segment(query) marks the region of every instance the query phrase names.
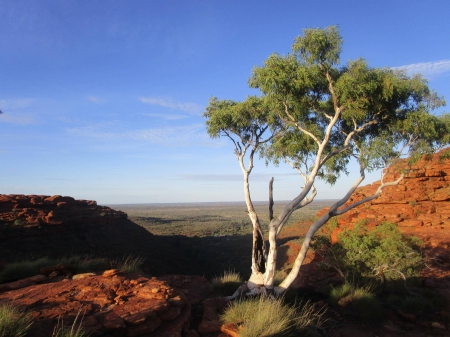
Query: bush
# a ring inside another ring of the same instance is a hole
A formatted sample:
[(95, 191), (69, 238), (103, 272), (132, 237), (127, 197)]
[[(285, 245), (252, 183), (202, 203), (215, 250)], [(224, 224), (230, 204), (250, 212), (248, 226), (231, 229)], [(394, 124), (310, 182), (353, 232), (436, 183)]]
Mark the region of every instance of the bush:
[(421, 244), (420, 240), (415, 237), (406, 237), (398, 230), (397, 225), (390, 223), (384, 223), (371, 230), (364, 226), (364, 221), (355, 225), (353, 229), (344, 230), (338, 235), (339, 241), (333, 245), (328, 237), (322, 236), (317, 238), (313, 247), (324, 255), (324, 263), (337, 269), (344, 273), (350, 274), (356, 277), (372, 277), (377, 276), (383, 280), (407, 279), (405, 277), (418, 276), (423, 264), (422, 258), (419, 248)]
[(296, 336), (300, 333), (315, 325), (320, 324), (323, 313), (323, 311), (317, 312), (311, 304), (307, 303), (300, 308), (293, 306), (289, 306), (283, 303), (283, 299), (273, 299), (260, 297), (262, 298), (255, 298), (238, 301), (233, 302), (220, 318), (227, 324), (233, 324), (237, 326), (239, 332), (239, 336), (244, 337), (277, 336)]
[(31, 319), (29, 315), (23, 311), (8, 304), (0, 305), (0, 337), (20, 337), (25, 336), (30, 327), (32, 323)]

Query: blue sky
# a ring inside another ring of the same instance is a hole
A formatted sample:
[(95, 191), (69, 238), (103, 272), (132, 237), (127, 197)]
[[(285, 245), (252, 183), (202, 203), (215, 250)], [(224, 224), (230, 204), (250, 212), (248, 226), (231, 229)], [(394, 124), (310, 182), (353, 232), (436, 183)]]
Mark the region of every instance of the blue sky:
[[(226, 139), (210, 139), (206, 133), (202, 114), (211, 96), (239, 101), (256, 92), (248, 88), (247, 81), (253, 67), (261, 64), (273, 52), (287, 55), (295, 38), (305, 28), (339, 25), (344, 41), (341, 62), (363, 56), (372, 67), (405, 67), (412, 72), (419, 72), (429, 79), (430, 87), (450, 100), (450, 1), (442, 1), (263, 1), (212, 0), (186, 1), (49, 1), (1, 0), (0, 5), (0, 107), (4, 112), (0, 117), (0, 194), (25, 194), (68, 195), (81, 199), (93, 199), (102, 204), (123, 203), (231, 201), (243, 200), (242, 175), (231, 145)], [(266, 201), (268, 180), (275, 176), (274, 195), (277, 200), (289, 199), (298, 194), (302, 181), (290, 167), (267, 167), (258, 160), (252, 174), (252, 198)], [(332, 188), (320, 183), (318, 198), (339, 198), (352, 181), (351, 176), (343, 179)], [(379, 174), (367, 177), (367, 183), (377, 179)]]

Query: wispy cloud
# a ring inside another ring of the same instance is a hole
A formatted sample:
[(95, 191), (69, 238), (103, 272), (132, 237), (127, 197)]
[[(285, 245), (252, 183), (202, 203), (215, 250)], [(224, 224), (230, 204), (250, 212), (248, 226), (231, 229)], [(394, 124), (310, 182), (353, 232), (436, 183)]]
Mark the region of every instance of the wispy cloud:
[(8, 110), (15, 110), (25, 108), (29, 106), (30, 106), (33, 101), (33, 99), (29, 98), (23, 98), (21, 99), (1, 99), (0, 102), (0, 109), (5, 112)]
[(179, 120), (188, 118), (188, 116), (187, 115), (173, 114), (154, 113), (144, 113), (146, 114), (141, 114), (143, 115), (160, 119), (169, 120)]
[(117, 131), (108, 131), (111, 129), (112, 125), (108, 123), (100, 123), (77, 128), (72, 128), (67, 130), (68, 132), (76, 134), (79, 136), (91, 137), (107, 139), (131, 139), (164, 145), (188, 145), (201, 142), (208, 138), (204, 130), (204, 124), (195, 124), (183, 126), (169, 126), (157, 128), (150, 128), (137, 130)]
[(2, 110), (3, 114), (0, 115), (0, 123), (5, 123), (21, 125), (25, 125), (32, 124), (36, 122), (35, 118), (31, 114), (20, 111), (29, 107), (33, 103), (34, 99), (28, 98), (20, 98), (18, 99), (0, 99), (0, 109)]
[(421, 74), (427, 78), (431, 78), (450, 72), (450, 60), (439, 60), (441, 61), (430, 62), (418, 63), (391, 68), (394, 69), (405, 70), (409, 74)]
[(11, 115), (7, 113), (3, 113), (5, 114), (0, 115), (0, 123), (4, 123), (21, 125), (25, 125), (34, 124), (36, 121), (34, 117), (30, 115)]
[[(179, 176), (181, 180), (200, 181), (242, 181), (243, 179), (242, 174), (187, 174)], [(298, 174), (296, 173), (272, 174), (268, 174), (256, 173), (251, 175), (250, 179), (254, 181), (269, 181), (272, 177), (277, 176), (277, 177), (284, 176), (298, 176)]]
[(88, 100), (94, 103), (99, 104), (104, 103), (104, 100), (96, 96), (94, 96), (90, 95), (86, 97)]
[(196, 103), (190, 102), (178, 102), (170, 98), (154, 97), (141, 97), (139, 100), (144, 103), (173, 109), (185, 111), (193, 115), (200, 115), (202, 112), (202, 106)]

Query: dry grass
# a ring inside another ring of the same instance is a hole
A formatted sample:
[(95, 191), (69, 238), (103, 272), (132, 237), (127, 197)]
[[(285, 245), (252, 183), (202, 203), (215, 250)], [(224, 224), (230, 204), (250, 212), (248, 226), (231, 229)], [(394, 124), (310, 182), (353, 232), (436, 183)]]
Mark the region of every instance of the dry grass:
[(232, 270), (228, 270), (230, 271), (225, 271), (222, 275), (214, 277), (211, 281), (213, 288), (221, 294), (225, 295), (229, 295), (233, 293), (243, 282), (242, 278), (241, 278), (240, 274)]
[(53, 331), (52, 336), (53, 337), (88, 337), (89, 333), (84, 330), (82, 326), (82, 319), (78, 322), (81, 310), (80, 310), (75, 318), (74, 322), (73, 323), (70, 327), (67, 327), (63, 325), (63, 321), (58, 319), (58, 322)]
[(323, 311), (317, 312), (311, 304), (307, 303), (298, 307), (285, 304), (282, 298), (276, 299), (264, 298), (256, 298), (233, 302), (220, 318), (227, 324), (235, 324), (239, 331), (239, 336), (244, 337), (277, 336), (295, 336), (313, 326), (320, 324), (323, 313)]
[(129, 256), (125, 256), (121, 259), (112, 260), (111, 262), (111, 266), (116, 269), (119, 269), (127, 273), (142, 273), (141, 269), (142, 265), (145, 260), (145, 259), (138, 256), (139, 257), (134, 257), (131, 255), (127, 255)]
[(15, 307), (10, 304), (4, 304), (0, 306), (0, 337), (20, 337), (25, 336), (32, 323), (30, 316), (25, 312)]

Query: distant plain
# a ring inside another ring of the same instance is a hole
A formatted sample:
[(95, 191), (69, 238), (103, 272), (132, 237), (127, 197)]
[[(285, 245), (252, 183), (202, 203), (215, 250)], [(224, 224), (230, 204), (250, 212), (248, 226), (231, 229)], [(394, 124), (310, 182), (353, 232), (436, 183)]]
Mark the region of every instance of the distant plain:
[[(243, 235), (251, 233), (251, 225), (246, 206), (244, 202), (207, 202), (203, 203), (191, 203), (131, 204), (107, 205), (114, 209), (128, 213), (129, 219), (143, 227), (153, 234), (165, 236), (178, 235), (206, 237), (210, 236), (215, 237), (234, 235)], [(318, 200), (303, 208), (294, 212), (286, 226), (289, 227), (295, 223), (312, 221), (316, 216), (319, 210), (332, 204), (334, 200)], [(267, 228), (269, 221), (269, 213), (268, 202), (253, 202), (263, 228)], [(286, 201), (279, 201), (274, 203), (274, 217), (278, 216), (284, 206), (289, 203)]]
[[(252, 228), (245, 202), (210, 202), (208, 203), (157, 204), (135, 204), (107, 205), (110, 207), (127, 213), (130, 220), (146, 229), (152, 234), (157, 235), (185, 257), (194, 263), (190, 266), (192, 274), (199, 274), (210, 278), (220, 274), (227, 270), (233, 270), (240, 273), (246, 279), (249, 275), (251, 262)], [(314, 202), (302, 209), (295, 211), (279, 237), (278, 243), (280, 247), (278, 260), (282, 267), (287, 260), (290, 241), (301, 239), (308, 229), (310, 224), (317, 216), (318, 211), (332, 204), (334, 200), (320, 200)], [(267, 238), (267, 227), (269, 223), (269, 213), (268, 202), (255, 202), (254, 205)], [(275, 201), (274, 210), (274, 216), (276, 217), (288, 201)]]

